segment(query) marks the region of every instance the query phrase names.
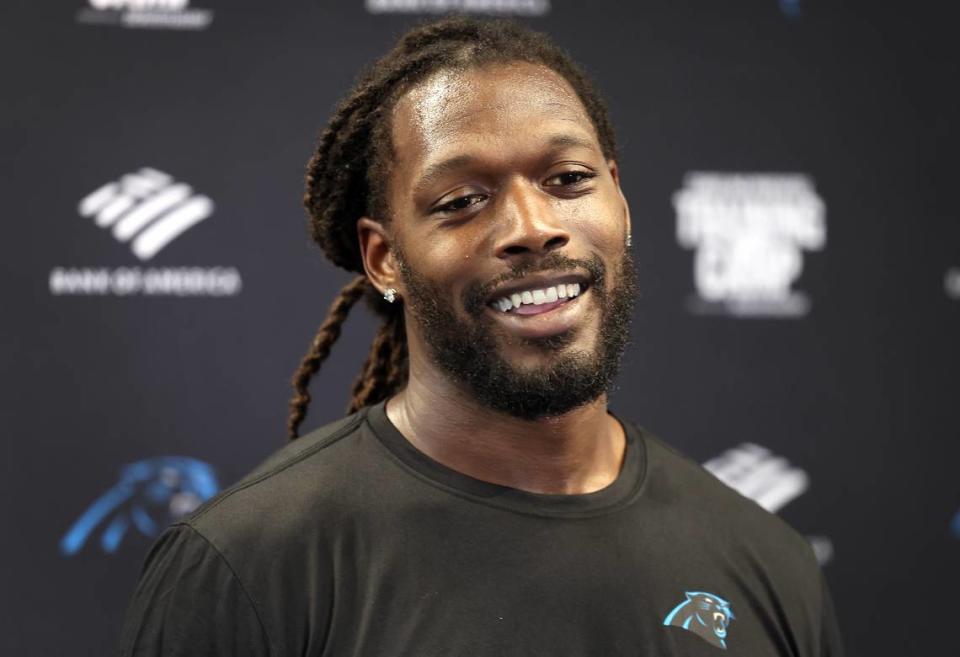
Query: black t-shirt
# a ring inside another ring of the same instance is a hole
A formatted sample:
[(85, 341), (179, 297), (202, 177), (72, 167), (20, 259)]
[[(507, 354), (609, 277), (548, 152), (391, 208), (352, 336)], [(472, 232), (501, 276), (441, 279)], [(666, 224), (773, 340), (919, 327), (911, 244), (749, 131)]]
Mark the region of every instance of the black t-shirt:
[(627, 423), (625, 460), (617, 479), (601, 491), (579, 495), (534, 494), (473, 479), (437, 463), (413, 447), (391, 424), (380, 404), (308, 434), (283, 448), (238, 484), (220, 494), (160, 536), (147, 559), (122, 630), (121, 655), (179, 657), (316, 656), (624, 657), (717, 655), (839, 657), (842, 650), (829, 594), (808, 542), (788, 526), (646, 432)]

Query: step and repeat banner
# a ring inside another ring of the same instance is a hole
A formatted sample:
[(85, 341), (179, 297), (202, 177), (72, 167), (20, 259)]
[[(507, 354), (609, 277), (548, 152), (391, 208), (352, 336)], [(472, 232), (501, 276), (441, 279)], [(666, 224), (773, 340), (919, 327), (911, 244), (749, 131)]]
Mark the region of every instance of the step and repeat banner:
[[(514, 17), (553, 35), (590, 72), (608, 99), (622, 148), (620, 171), (634, 220), (633, 245), (641, 289), (628, 356), (611, 404), (807, 535), (826, 572), (850, 655), (955, 655), (960, 573), (960, 225), (957, 200), (958, 60), (948, 12), (901, 3), (831, 3), (802, 0), (583, 2), (568, 0), (287, 0), (60, 0), (7, 6), (3, 23), (3, 130), (2, 336), (4, 467), (0, 654), (35, 657), (112, 655), (120, 621), (147, 549), (162, 528), (233, 482), (284, 443), (289, 378), (347, 274), (333, 268), (309, 242), (301, 199), (304, 167), (318, 132), (357, 74), (413, 22), (451, 10)], [(306, 430), (340, 417), (374, 331), (373, 317), (358, 308), (315, 383)]]

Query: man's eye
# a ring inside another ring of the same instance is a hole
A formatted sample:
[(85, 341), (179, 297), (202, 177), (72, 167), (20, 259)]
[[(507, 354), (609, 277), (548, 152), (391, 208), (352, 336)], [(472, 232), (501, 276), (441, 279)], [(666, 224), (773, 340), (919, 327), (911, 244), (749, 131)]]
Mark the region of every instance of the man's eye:
[(545, 186), (562, 186), (567, 187), (576, 185), (590, 179), (594, 178), (596, 174), (586, 171), (568, 171), (552, 176), (545, 181)]
[(434, 208), (433, 213), (451, 213), (463, 210), (481, 201), (485, 198), (482, 194), (470, 194), (455, 199)]

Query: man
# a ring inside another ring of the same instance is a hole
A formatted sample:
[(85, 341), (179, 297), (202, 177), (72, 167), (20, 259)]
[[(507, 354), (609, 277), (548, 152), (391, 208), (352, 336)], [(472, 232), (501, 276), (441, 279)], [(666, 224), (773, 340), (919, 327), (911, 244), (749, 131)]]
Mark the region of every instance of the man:
[(625, 344), (634, 290), (628, 207), (620, 187), (613, 134), (603, 104), (584, 75), (546, 38), (515, 25), (454, 18), (411, 30), (366, 76), (333, 116), (309, 166), (306, 200), (313, 236), (337, 265), (363, 274), (343, 289), (295, 377), (289, 430), (294, 438), (309, 400), (306, 384), (326, 356), (351, 305), (364, 295), (384, 320), (355, 389), (349, 417), (298, 438), (246, 478), (164, 533), (149, 556), (123, 630), (124, 655), (550, 655), (717, 655), (720, 649), (743, 655), (835, 656), (842, 653), (830, 598), (809, 544), (781, 522), (651, 436), (608, 412), (606, 394)]

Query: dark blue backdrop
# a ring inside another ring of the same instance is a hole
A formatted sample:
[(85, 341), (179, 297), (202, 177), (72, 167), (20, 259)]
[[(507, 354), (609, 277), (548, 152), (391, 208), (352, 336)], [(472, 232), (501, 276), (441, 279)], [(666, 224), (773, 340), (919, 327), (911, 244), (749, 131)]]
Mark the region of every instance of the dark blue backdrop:
[[(960, 450), (956, 376), (960, 346), (960, 233), (955, 196), (958, 100), (956, 39), (947, 9), (878, 1), (857, 7), (799, 0), (600, 2), (503, 0), (473, 4), (487, 11), (512, 11), (551, 34), (588, 68), (608, 97), (622, 145), (621, 173), (634, 220), (633, 241), (643, 295), (614, 405), (777, 512), (816, 544), (836, 601), (851, 655), (940, 655), (954, 651), (960, 548)], [(309, 244), (300, 200), (303, 170), (317, 132), (358, 71), (429, 7), (461, 3), (376, 1), (60, 0), (7, 5), (2, 23), (4, 225), (0, 338), (5, 439), (1, 653), (22, 656), (109, 654), (144, 554), (159, 526), (237, 478), (283, 442), (289, 379), (336, 290), (347, 280)], [(316, 383), (308, 428), (339, 417), (372, 334), (372, 319), (358, 311)]]

